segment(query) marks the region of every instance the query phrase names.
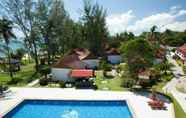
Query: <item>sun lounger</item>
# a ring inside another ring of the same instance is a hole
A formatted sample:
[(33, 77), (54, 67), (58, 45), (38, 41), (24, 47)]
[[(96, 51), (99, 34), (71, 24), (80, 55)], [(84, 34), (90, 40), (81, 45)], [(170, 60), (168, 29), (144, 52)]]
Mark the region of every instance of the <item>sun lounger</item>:
[(152, 109), (166, 109), (166, 107), (164, 103), (165, 102), (163, 102), (159, 100), (152, 100), (154, 101), (149, 101), (148, 103), (149, 107), (150, 105)]

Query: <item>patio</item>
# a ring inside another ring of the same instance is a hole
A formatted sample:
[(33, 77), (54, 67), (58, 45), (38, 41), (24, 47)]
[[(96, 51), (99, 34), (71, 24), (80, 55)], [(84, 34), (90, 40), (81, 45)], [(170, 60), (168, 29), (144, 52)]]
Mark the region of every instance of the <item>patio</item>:
[(132, 113), (134, 118), (174, 118), (174, 114), (173, 105), (169, 103), (164, 103), (167, 108), (167, 110), (152, 110), (148, 104), (147, 102), (150, 100), (147, 96), (146, 94), (138, 94), (130, 92), (112, 92), (104, 91), (84, 90), (67, 89), (53, 88), (11, 88), (12, 92), (12, 95), (7, 96), (5, 99), (1, 98), (0, 101), (0, 114), (1, 116), (9, 111), (18, 104), (25, 99), (43, 99), (62, 100), (126, 100)]

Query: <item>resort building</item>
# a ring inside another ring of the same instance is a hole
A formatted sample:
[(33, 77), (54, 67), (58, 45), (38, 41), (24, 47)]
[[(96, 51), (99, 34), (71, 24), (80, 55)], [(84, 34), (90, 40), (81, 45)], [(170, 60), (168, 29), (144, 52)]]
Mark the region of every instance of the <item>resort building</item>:
[(120, 54), (118, 50), (115, 48), (110, 48), (110, 49), (106, 51), (106, 53), (107, 61), (112, 64), (120, 64), (122, 59)]
[(185, 44), (178, 48), (177, 49), (175, 52), (176, 55), (180, 58), (184, 65), (185, 63), (186, 65), (186, 42)]
[(93, 69), (96, 69), (99, 65), (99, 60), (95, 58), (96, 59), (90, 58), (89, 57), (90, 53), (87, 49), (83, 49), (84, 48), (80, 49), (75, 49), (71, 51), (71, 52), (60, 59), (59, 60), (52, 68), (52, 73), (53, 79), (57, 80), (70, 81), (74, 81), (74, 78), (88, 78), (93, 76)]

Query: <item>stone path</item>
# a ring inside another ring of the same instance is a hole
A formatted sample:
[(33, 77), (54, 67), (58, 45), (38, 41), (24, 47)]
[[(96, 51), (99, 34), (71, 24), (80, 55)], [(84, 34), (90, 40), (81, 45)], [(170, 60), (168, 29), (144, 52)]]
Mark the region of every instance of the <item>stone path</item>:
[(32, 83), (27, 84), (27, 87), (32, 87), (38, 83), (39, 83), (39, 79), (37, 79), (31, 82)]
[(175, 65), (172, 69), (174, 75), (179, 77), (176, 78), (175, 76), (169, 83), (166, 83), (168, 84), (164, 87), (163, 88), (164, 92), (167, 92), (172, 94), (181, 106), (186, 113), (186, 94), (179, 92), (176, 88), (177, 82), (178, 84), (179, 79), (186, 78), (185, 76), (181, 77), (182, 76), (178, 76), (179, 74), (184, 75), (184, 73), (182, 69), (182, 67), (180, 67), (174, 59), (171, 59), (173, 58), (169, 55), (167, 55), (167, 58), (169, 62)]

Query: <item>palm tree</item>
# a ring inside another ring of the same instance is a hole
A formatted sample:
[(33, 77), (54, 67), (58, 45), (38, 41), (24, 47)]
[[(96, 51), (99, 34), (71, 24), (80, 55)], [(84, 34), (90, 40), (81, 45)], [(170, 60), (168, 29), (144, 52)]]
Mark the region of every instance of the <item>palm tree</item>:
[(10, 51), (9, 46), (10, 38), (16, 38), (12, 31), (12, 26), (13, 28), (12, 24), (14, 24), (12, 22), (8, 20), (3, 18), (4, 19), (0, 19), (0, 36), (2, 36), (5, 42), (7, 48), (6, 48), (8, 56), (8, 61), (9, 67), (10, 77), (13, 78), (13, 75), (11, 67), (10, 58)]
[(153, 28), (150, 29), (150, 33), (148, 39), (149, 40), (155, 42), (159, 42), (159, 37), (160, 33), (156, 32), (156, 29), (159, 28), (155, 25), (151, 27)]

